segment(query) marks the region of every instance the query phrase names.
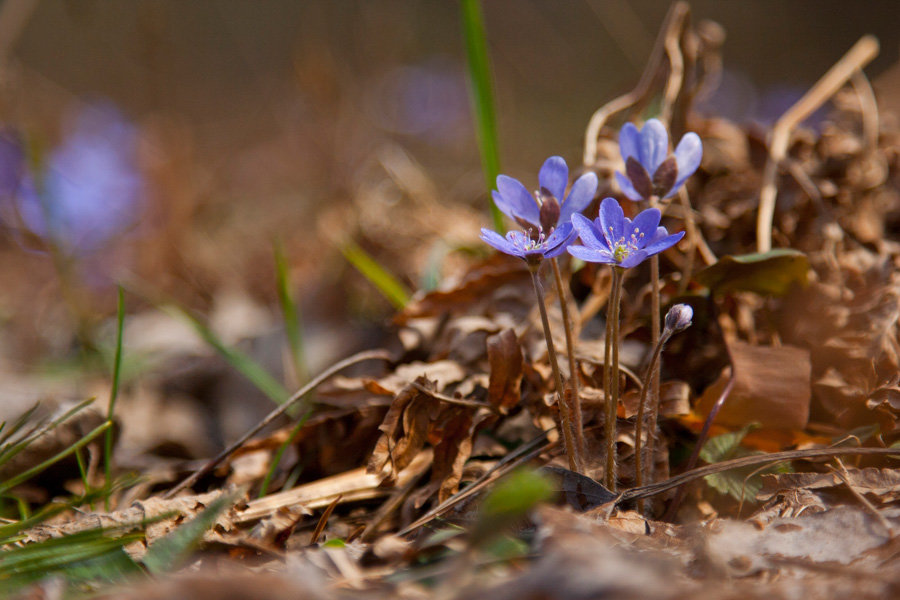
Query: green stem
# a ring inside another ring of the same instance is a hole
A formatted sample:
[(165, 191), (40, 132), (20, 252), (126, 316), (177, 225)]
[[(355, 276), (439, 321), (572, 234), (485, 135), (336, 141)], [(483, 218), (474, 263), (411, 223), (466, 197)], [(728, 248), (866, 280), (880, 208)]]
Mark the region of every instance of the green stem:
[(619, 392), (619, 355), (618, 350), (619, 322), (619, 308), (621, 300), (622, 284), (624, 269), (614, 266), (607, 315), (603, 381), (606, 406), (605, 434), (606, 440), (606, 468), (605, 479), (606, 487), (614, 493), (616, 489), (616, 430), (617, 408)]
[(575, 442), (578, 458), (578, 467), (577, 471), (581, 474), (585, 474), (584, 456), (585, 446), (583, 427), (583, 419), (579, 388), (579, 370), (575, 355), (575, 338), (573, 330), (573, 325), (568, 308), (566, 289), (557, 258), (553, 257), (551, 263), (558, 291), (561, 313), (565, 334), (570, 373), (570, 377), (567, 398), (570, 412), (573, 418), (573, 425), (575, 436)]
[[(115, 406), (118, 394), (121, 371), (124, 318), (124, 289), (119, 285), (117, 296), (117, 330), (111, 389), (106, 420), (113, 422), (115, 411)], [(109, 512), (111, 508), (110, 503), (110, 494), (112, 486), (112, 475), (113, 431), (111, 427), (106, 431), (104, 445), (105, 495), (105, 509)]]
[(547, 314), (544, 297), (543, 288), (538, 274), (540, 263), (536, 265), (529, 264), (534, 288), (537, 298), (549, 358), (556, 385), (562, 432), (570, 470), (577, 471), (580, 463), (580, 456), (576, 447), (572, 417), (569, 411), (569, 407), (564, 398), (564, 390), (556, 353), (551, 334), (549, 320)]

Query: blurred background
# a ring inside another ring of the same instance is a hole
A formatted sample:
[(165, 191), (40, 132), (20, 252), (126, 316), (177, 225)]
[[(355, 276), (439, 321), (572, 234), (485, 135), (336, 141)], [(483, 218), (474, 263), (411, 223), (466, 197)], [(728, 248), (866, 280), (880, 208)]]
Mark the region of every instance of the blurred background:
[[(432, 287), (465, 260), (456, 250), (482, 251), (477, 228), (489, 224), (488, 202), (470, 112), (458, 2), (446, 1), (137, 1), (133, 2), (5, 0), (0, 8), (0, 353), (3, 371), (16, 372), (69, 354), (115, 313), (115, 283), (128, 285), (130, 313), (149, 307), (149, 299), (173, 301), (209, 316), (225, 339), (233, 341), (278, 327), (273, 242), (283, 242), (292, 286), (301, 308), (312, 372), (345, 352), (374, 343), (394, 308), (344, 257), (349, 246), (367, 252), (411, 291)], [(487, 0), (483, 6), (493, 68), (503, 171), (529, 182), (546, 156), (559, 154), (578, 165), (585, 126), (594, 109), (632, 87), (639, 78), (669, 4), (654, 0)], [(711, 19), (724, 27), (724, 73), (720, 89), (703, 103), (703, 111), (746, 123), (770, 124), (864, 34), (880, 38), (882, 55), (867, 69), (884, 109), (897, 108), (900, 91), (898, 65), (900, 6), (895, 1), (761, 0), (746, 2), (692, 1), (693, 21)], [(150, 323), (141, 333), (160, 332)]]

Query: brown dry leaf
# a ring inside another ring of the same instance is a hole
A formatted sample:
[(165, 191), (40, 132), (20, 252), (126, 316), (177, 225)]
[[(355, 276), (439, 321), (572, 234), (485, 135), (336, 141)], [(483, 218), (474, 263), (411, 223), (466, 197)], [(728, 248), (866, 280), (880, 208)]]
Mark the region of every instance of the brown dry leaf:
[(517, 405), (521, 399), (520, 388), (523, 375), (524, 356), (516, 335), (515, 331), (511, 329), (505, 329), (497, 334), (487, 338), (487, 354), (490, 367), (490, 375), (488, 393), (488, 402), (502, 414), (506, 414), (509, 409)]
[(466, 372), (457, 362), (449, 360), (441, 360), (427, 363), (417, 361), (398, 366), (393, 373), (376, 381), (370, 380), (364, 380), (365, 388), (374, 393), (384, 395), (395, 395), (399, 393), (412, 382), (422, 378), (433, 383), (433, 390), (441, 392), (451, 385), (462, 381), (466, 376)]
[[(846, 466), (848, 480), (855, 490), (872, 498), (883, 504), (897, 501), (900, 497), (900, 469), (882, 469), (870, 467), (861, 469)], [(833, 473), (804, 473), (766, 474), (762, 476), (763, 486), (757, 497), (762, 500), (768, 500), (778, 493), (790, 489), (805, 489), (809, 490), (826, 489), (846, 486), (843, 479), (837, 474)]]
[[(739, 427), (755, 422), (765, 427), (789, 429), (801, 429), (807, 425), (811, 395), (810, 382), (811, 365), (808, 351), (801, 348), (786, 346), (777, 347), (753, 346), (737, 341), (729, 342), (730, 354), (734, 364), (736, 379), (733, 390), (716, 418), (717, 423)], [(697, 411), (707, 414), (726, 385), (728, 376), (724, 374), (718, 381), (705, 390), (698, 404)]]
[[(440, 409), (440, 401), (410, 383), (396, 394), (396, 397), (379, 429), (382, 433), (370, 458), (367, 469), (369, 473), (391, 475), (403, 470), (423, 447), (427, 439), (427, 433), (430, 423), (435, 420)], [(434, 390), (434, 384), (424, 377), (419, 377), (415, 382), (428, 389)]]
[(527, 281), (529, 274), (522, 261), (501, 254), (497, 254), (484, 261), (473, 266), (455, 286), (448, 290), (430, 292), (420, 299), (414, 300), (395, 316), (395, 322), (402, 325), (410, 319), (462, 311), (472, 304), (482, 300), (507, 283)]
[[(156, 497), (134, 502), (128, 508), (107, 513), (82, 513), (72, 520), (57, 525), (43, 524), (23, 532), (22, 543), (40, 542), (53, 538), (57, 538), (96, 528), (141, 527), (143, 522), (171, 513), (169, 517), (146, 526), (144, 541), (131, 544), (125, 548), (134, 558), (140, 558), (146, 550), (146, 546), (175, 529), (178, 525), (202, 512), (210, 503), (224, 494), (225, 490), (217, 490), (209, 493), (165, 499)], [(219, 517), (217, 525), (220, 530), (226, 531), (232, 528), (232, 509)]]

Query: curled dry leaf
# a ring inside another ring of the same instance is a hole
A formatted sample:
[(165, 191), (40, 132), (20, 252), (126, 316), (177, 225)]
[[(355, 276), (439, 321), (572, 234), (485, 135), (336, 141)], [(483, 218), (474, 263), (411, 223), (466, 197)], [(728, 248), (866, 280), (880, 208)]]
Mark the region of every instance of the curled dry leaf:
[(523, 375), (524, 363), (523, 353), (514, 330), (510, 329), (505, 329), (498, 334), (491, 336), (487, 339), (487, 353), (490, 371), (488, 394), (488, 402), (504, 415), (509, 409), (517, 405), (521, 399), (520, 388)]
[[(802, 429), (808, 422), (811, 391), (810, 377), (811, 369), (809, 352), (801, 348), (786, 346), (777, 347), (754, 346), (741, 342), (733, 341), (728, 344), (736, 378), (733, 390), (716, 418), (717, 423), (737, 427), (741, 427), (754, 422), (766, 427), (782, 429)], [(727, 373), (704, 392), (696, 409), (703, 414), (707, 414), (726, 385), (728, 378)]]

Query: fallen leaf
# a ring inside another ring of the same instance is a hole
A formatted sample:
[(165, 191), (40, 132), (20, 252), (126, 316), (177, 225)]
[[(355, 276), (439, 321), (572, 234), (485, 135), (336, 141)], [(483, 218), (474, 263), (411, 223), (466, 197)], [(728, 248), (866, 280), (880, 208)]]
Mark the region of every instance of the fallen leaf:
[[(811, 391), (810, 377), (811, 371), (809, 352), (801, 348), (786, 346), (752, 346), (742, 342), (734, 341), (729, 343), (729, 351), (735, 370), (735, 385), (716, 418), (718, 424), (739, 427), (752, 423), (757, 423), (764, 427), (787, 429), (801, 429), (805, 427), (809, 418)], [(703, 414), (708, 413), (727, 383), (728, 376), (723, 374), (718, 381), (705, 390), (698, 403), (697, 411)]]

